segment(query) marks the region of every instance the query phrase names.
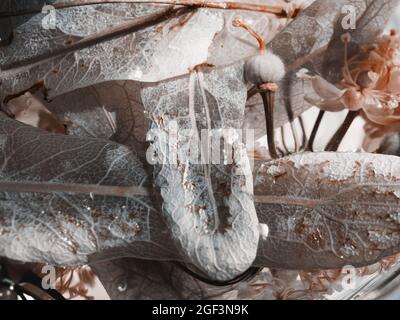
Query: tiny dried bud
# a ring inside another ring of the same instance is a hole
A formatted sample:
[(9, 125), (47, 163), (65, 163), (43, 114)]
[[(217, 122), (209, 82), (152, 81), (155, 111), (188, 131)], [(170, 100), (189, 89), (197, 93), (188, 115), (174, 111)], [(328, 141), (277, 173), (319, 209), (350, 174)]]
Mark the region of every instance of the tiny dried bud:
[(281, 59), (276, 55), (269, 52), (265, 52), (264, 54), (260, 54), (252, 58), (245, 63), (245, 80), (251, 83), (258, 85), (265, 83), (272, 82), (278, 82), (284, 78), (285, 74), (285, 67)]
[(281, 59), (277, 55), (267, 52), (266, 53), (266, 49), (265, 44), (261, 37), (258, 33), (241, 21), (240, 17), (236, 17), (233, 21), (233, 26), (240, 27), (244, 29), (248, 32), (256, 39), (259, 44), (259, 55), (256, 56), (247, 61), (245, 65), (245, 80), (253, 84), (258, 85), (263, 84), (269, 82), (276, 82), (281, 81), (285, 74), (285, 67)]

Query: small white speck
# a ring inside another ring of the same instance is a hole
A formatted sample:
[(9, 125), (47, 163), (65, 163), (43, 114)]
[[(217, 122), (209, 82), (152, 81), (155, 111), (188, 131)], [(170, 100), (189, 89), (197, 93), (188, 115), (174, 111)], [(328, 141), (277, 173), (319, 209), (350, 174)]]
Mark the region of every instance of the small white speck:
[(127, 285), (125, 282), (123, 283), (119, 283), (117, 288), (119, 292), (124, 292), (126, 291), (128, 286)]
[(136, 68), (133, 72), (132, 75), (134, 78), (141, 79), (143, 76), (143, 72), (140, 68)]
[(387, 105), (390, 109), (394, 109), (398, 108), (399, 104), (397, 100), (395, 99), (390, 100), (387, 104)]

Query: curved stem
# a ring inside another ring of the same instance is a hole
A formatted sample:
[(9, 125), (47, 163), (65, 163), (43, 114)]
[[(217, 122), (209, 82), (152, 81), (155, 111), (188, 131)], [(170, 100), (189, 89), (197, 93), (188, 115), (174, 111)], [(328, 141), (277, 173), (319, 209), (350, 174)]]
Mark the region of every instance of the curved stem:
[(325, 113), (325, 111), (321, 110), (320, 110), (317, 118), (313, 128), (309, 139), (307, 144), (306, 151), (313, 151), (313, 147), (317, 133), (319, 129), (321, 123)]
[(265, 52), (266, 51), (266, 47), (265, 43), (261, 37), (256, 31), (246, 24), (241, 21), (240, 18), (236, 17), (233, 21), (233, 26), (235, 27), (239, 27), (245, 30), (252, 36), (256, 39), (259, 45), (259, 49), (261, 53)]
[(199, 274), (192, 270), (184, 264), (180, 262), (175, 262), (176, 265), (185, 272), (196, 279), (207, 284), (212, 285), (218, 287), (230, 286), (244, 281), (249, 281), (252, 279), (261, 272), (263, 268), (261, 267), (251, 267), (243, 273), (240, 275), (230, 280), (225, 281), (221, 281), (210, 279), (209, 279), (205, 276)]
[(298, 119), (300, 125), (302, 137), (301, 141), (300, 150), (303, 150), (305, 147), (307, 142), (307, 138), (305, 126), (304, 121), (302, 116), (299, 116)]
[(343, 123), (332, 138), (326, 147), (325, 151), (330, 151), (334, 152), (337, 151), (344, 137), (348, 131), (355, 118), (359, 115), (359, 111), (349, 111)]

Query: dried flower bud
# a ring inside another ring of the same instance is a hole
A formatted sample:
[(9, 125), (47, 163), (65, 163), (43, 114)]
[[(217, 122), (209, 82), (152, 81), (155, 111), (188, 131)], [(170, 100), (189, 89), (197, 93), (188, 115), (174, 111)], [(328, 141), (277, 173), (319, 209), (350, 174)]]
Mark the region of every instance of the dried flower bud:
[(256, 39), (259, 45), (259, 54), (253, 57), (247, 61), (244, 68), (245, 80), (251, 83), (256, 85), (260, 85), (266, 83), (273, 83), (278, 82), (284, 78), (285, 72), (285, 67), (281, 59), (276, 55), (272, 53), (266, 51), (266, 47), (264, 42), (260, 35), (254, 30), (250, 27), (241, 21), (240, 17), (236, 17), (233, 21), (233, 26), (242, 28), (246, 30), (252, 36)]
[(264, 52), (252, 58), (246, 62), (245, 67), (245, 77), (246, 81), (250, 82), (257, 85), (269, 82), (279, 82), (284, 77), (285, 73), (285, 67), (281, 59), (276, 55), (269, 52)]

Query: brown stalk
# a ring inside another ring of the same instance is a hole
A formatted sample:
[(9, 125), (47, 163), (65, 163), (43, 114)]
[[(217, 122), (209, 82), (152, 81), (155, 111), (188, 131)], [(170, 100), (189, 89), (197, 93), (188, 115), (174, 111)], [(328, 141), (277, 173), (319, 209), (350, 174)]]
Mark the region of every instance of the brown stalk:
[[(327, 45), (324, 46), (314, 51), (314, 52), (310, 53), (299, 58), (294, 62), (290, 64), (287, 65), (285, 69), (287, 74), (291, 73), (296, 70), (297, 70), (302, 66), (313, 59), (324, 53), (328, 47)], [(257, 86), (252, 86), (248, 91), (247, 99), (249, 100), (251, 98), (257, 94), (258, 92)]]
[[(279, 16), (286, 17), (288, 16), (288, 12), (282, 6), (275, 6), (258, 4), (234, 2), (221, 2), (215, 1), (193, 0), (76, 0), (74, 1), (57, 3), (52, 5), (55, 9), (63, 9), (82, 6), (118, 3), (133, 3), (138, 4), (142, 3), (155, 4), (173, 5), (186, 6), (200, 8), (220, 9), (227, 10), (239, 10), (252, 11), (275, 14)], [(41, 13), (43, 8), (35, 8), (12, 12), (4, 12), (0, 13), (0, 18), (1, 18)], [(299, 12), (295, 11), (293, 16)]]
[(313, 151), (313, 148), (316, 136), (323, 118), (326, 111), (320, 110), (318, 116), (314, 125), (309, 139), (307, 144), (306, 151)]
[(325, 150), (326, 151), (336, 152), (338, 149), (344, 137), (348, 131), (351, 125), (355, 119), (359, 114), (359, 112), (357, 111), (349, 111), (343, 123), (332, 138), (326, 147)]
[(275, 141), (274, 118), (274, 106), (275, 92), (268, 90), (269, 91), (260, 90), (260, 94), (262, 98), (264, 106), (265, 117), (266, 121), (267, 136), (268, 142), (268, 148), (270, 155), (272, 159), (276, 159), (280, 158), (277, 152)]
[(0, 192), (16, 192), (39, 193), (56, 193), (89, 194), (107, 196), (123, 197), (146, 196), (150, 196), (152, 192), (149, 188), (134, 186), (127, 187), (119, 186), (106, 186), (82, 184), (66, 184), (42, 182), (30, 182), (28, 181), (18, 182), (0, 181)]

